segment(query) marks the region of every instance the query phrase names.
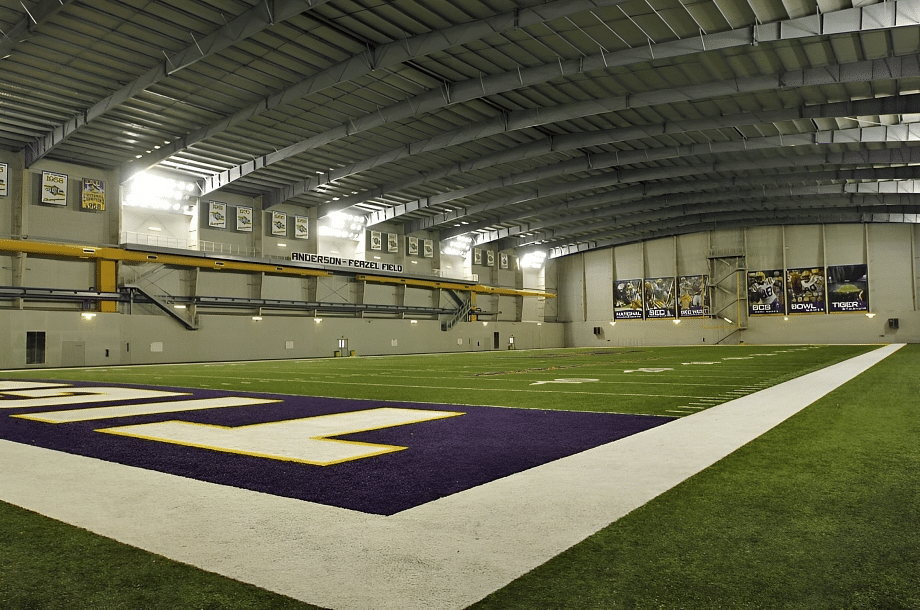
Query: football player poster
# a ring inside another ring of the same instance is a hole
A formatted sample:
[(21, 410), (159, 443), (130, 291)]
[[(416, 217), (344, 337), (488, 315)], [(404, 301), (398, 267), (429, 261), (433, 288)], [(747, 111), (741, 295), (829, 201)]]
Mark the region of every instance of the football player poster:
[(862, 263), (856, 265), (849, 265), (827, 266), (828, 310), (833, 313), (840, 312), (869, 312), (867, 265)]
[(692, 276), (681, 276), (678, 278), (679, 292), (679, 317), (699, 317), (708, 316), (710, 312), (708, 297), (708, 275), (694, 275)]
[(642, 279), (633, 279), (629, 280), (620, 280), (614, 286), (614, 320), (629, 319), (643, 319), (643, 311), (644, 313), (642, 290)]
[(792, 268), (787, 270), (786, 283), (788, 310), (790, 314), (801, 313), (822, 313), (826, 312), (825, 283), (824, 268), (811, 267), (813, 268)]
[(784, 292), (784, 280), (782, 270), (763, 270), (759, 271), (749, 271), (748, 276), (748, 291), (749, 315), (780, 315), (785, 314)]
[(658, 277), (654, 278), (647, 278), (644, 283), (645, 293), (646, 319), (667, 319), (676, 317), (676, 289), (674, 277)]

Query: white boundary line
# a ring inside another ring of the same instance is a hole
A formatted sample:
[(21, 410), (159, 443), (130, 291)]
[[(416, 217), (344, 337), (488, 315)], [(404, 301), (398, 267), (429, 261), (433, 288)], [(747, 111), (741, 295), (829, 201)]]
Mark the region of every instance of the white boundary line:
[(827, 368), (603, 446), (387, 517), (372, 515), (227, 487), (0, 440), (0, 499), (164, 556), (321, 606), (337, 609), (458, 609), (468, 606), (724, 457), (902, 347), (892, 344)]

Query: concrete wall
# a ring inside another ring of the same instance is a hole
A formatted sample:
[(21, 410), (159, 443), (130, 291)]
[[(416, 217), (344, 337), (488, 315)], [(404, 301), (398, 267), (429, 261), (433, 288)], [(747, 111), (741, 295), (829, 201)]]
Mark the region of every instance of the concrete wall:
[[(569, 346), (607, 346), (736, 343), (761, 344), (784, 343), (867, 343), (920, 341), (920, 313), (917, 308), (920, 279), (920, 228), (911, 224), (870, 224), (866, 225), (835, 225), (773, 226), (687, 235), (569, 256), (558, 260), (559, 321), (566, 323), (565, 343)], [(617, 280), (679, 275), (709, 274), (710, 257), (741, 253), (746, 270), (779, 269), (857, 264), (868, 264), (870, 317), (862, 313), (823, 313), (770, 316), (736, 316), (738, 308), (747, 310), (744, 300), (722, 314), (733, 322), (721, 318), (666, 320), (621, 320), (612, 325), (612, 284)], [(888, 319), (897, 318), (898, 328), (889, 327)], [(748, 327), (739, 331), (739, 319)]]

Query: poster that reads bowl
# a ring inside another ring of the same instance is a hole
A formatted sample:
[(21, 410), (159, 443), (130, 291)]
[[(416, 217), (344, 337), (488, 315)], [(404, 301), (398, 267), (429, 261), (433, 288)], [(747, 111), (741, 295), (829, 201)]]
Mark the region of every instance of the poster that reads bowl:
[(678, 278), (679, 306), (679, 317), (684, 318), (701, 317), (708, 316), (710, 313), (708, 290), (708, 275), (693, 275), (691, 276), (681, 276)]
[(639, 319), (643, 319), (643, 314), (644, 310), (642, 292), (642, 279), (632, 279), (628, 280), (620, 280), (614, 286), (614, 320)]
[(788, 309), (789, 314), (808, 313), (826, 313), (825, 279), (823, 268), (815, 267), (809, 268), (793, 268), (787, 269), (786, 282)]
[(867, 264), (856, 264), (854, 265), (827, 266), (827, 281), (828, 309), (830, 313), (849, 312), (869, 312), (869, 297)]
[(785, 315), (784, 288), (784, 279), (782, 270), (770, 270), (748, 271), (748, 315)]
[(675, 278), (673, 277), (662, 277), (646, 278), (644, 285), (645, 295), (646, 319), (671, 319), (676, 317), (676, 301)]

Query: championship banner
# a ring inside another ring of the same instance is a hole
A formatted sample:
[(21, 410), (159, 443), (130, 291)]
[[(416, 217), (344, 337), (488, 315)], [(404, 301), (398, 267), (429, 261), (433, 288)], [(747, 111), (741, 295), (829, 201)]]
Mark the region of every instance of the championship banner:
[(423, 239), (423, 257), (428, 258), (433, 258), (433, 240), (427, 239)]
[(644, 283), (645, 295), (645, 309), (646, 319), (667, 319), (676, 317), (676, 289), (674, 277), (659, 277), (655, 278), (647, 278)]
[(473, 249), (473, 265), (482, 265), (482, 249)]
[(214, 228), (226, 228), (226, 210), (227, 204), (225, 203), (211, 200), (209, 203), (208, 226)]
[(67, 205), (66, 197), (67, 191), (68, 176), (66, 175), (43, 171), (42, 174), (42, 188), (41, 203), (63, 206)]
[(253, 229), (253, 208), (241, 206), (236, 208), (236, 227), (237, 231), (246, 232), (251, 232)]
[(790, 314), (799, 313), (822, 313), (826, 312), (825, 279), (823, 268), (797, 268), (787, 270), (786, 283), (788, 310)]
[(378, 251), (382, 250), (382, 243), (381, 232), (377, 231), (370, 231), (370, 249), (373, 250)]
[(272, 211), (272, 217), (271, 234), (277, 236), (287, 236), (287, 215), (281, 212)]
[(411, 256), (419, 256), (419, 241), (418, 237), (409, 236), (407, 239), (407, 254)]
[(869, 296), (867, 270), (867, 264), (859, 264), (857, 265), (827, 266), (827, 281), (828, 309), (830, 313), (845, 312), (869, 312)]
[(105, 183), (101, 180), (84, 178), (82, 182), (81, 203), (81, 209), (93, 211), (105, 211)]
[(495, 263), (495, 253), (491, 250), (486, 250), (486, 266), (494, 267)]
[(294, 216), (294, 237), (298, 239), (309, 239), (309, 218), (305, 216)]
[(688, 318), (693, 317), (701, 317), (708, 316), (710, 312), (708, 289), (708, 275), (694, 275), (692, 276), (681, 276), (678, 278), (679, 288), (679, 316)]
[(749, 315), (780, 315), (785, 314), (785, 302), (784, 280), (782, 270), (765, 270), (761, 271), (752, 271), (748, 273), (748, 287)]
[(644, 308), (643, 306), (642, 285), (643, 283), (641, 279), (634, 279), (630, 280), (623, 280), (617, 283), (614, 288), (614, 320), (629, 319), (643, 319)]
[(4, 163), (0, 163), (0, 197), (8, 196), (8, 164)]
[(387, 252), (394, 253), (399, 251), (398, 245), (399, 243), (399, 234), (387, 233)]

